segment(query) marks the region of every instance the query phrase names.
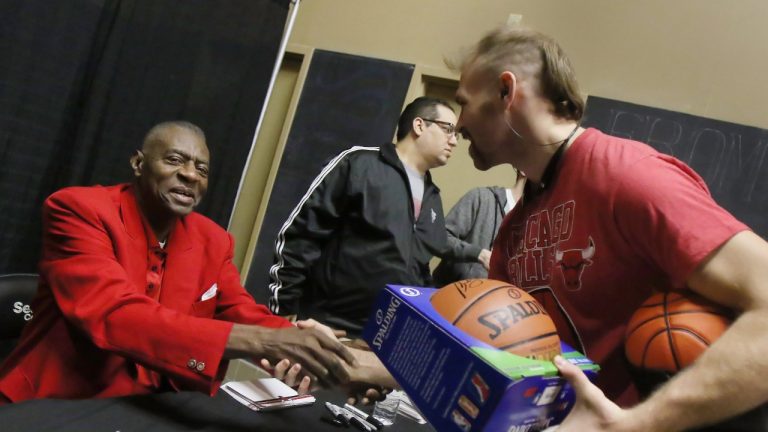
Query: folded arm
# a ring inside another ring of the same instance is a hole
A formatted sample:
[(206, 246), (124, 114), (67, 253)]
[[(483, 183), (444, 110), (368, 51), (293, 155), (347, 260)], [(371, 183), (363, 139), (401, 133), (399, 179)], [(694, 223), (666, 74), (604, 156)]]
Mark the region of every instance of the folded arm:
[(747, 411), (768, 401), (768, 382), (764, 378), (768, 370), (768, 296), (768, 243), (754, 233), (745, 231), (736, 235), (709, 256), (694, 272), (687, 281), (690, 288), (703, 296), (742, 312), (727, 331), (703, 353), (695, 363), (679, 373), (644, 402), (630, 409), (622, 410), (609, 401), (575, 368), (563, 363), (560, 371), (575, 384), (580, 400), (575, 409), (557, 431), (561, 432), (586, 430), (603, 431), (679, 431), (715, 423)]

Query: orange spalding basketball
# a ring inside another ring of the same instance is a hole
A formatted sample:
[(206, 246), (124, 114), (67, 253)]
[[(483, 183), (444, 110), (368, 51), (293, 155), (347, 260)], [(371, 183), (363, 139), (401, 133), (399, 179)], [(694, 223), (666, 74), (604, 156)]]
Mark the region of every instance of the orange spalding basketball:
[(508, 283), (489, 279), (468, 279), (449, 284), (435, 292), (431, 298), (431, 302), (436, 311), (458, 328), (472, 336), (495, 347), (520, 356), (541, 360), (551, 360), (555, 355), (560, 354), (560, 341), (553, 322), (542, 306), (532, 297), (522, 289)]
[(690, 291), (681, 293), (675, 292), (654, 294), (643, 303), (630, 319), (626, 332), (625, 351), (629, 361), (638, 368), (674, 373), (694, 362), (698, 356), (726, 330), (732, 321), (732, 312), (701, 297)]

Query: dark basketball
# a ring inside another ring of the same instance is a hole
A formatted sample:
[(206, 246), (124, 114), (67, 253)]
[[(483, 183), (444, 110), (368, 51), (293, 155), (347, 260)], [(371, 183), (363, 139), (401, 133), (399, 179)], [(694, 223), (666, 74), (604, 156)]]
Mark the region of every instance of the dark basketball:
[(431, 302), (436, 311), (458, 328), (472, 336), (495, 347), (520, 356), (541, 360), (551, 360), (555, 355), (560, 354), (560, 341), (553, 322), (542, 306), (532, 297), (523, 290), (509, 283), (487, 279), (473, 279), (459, 281), (445, 286), (433, 294)]
[(630, 362), (635, 366), (644, 369), (674, 373), (694, 362), (703, 351), (710, 345), (725, 331), (732, 321), (732, 315), (730, 311), (689, 291), (682, 293), (676, 292), (655, 294), (643, 303), (633, 315), (627, 327), (625, 346), (625, 352)]

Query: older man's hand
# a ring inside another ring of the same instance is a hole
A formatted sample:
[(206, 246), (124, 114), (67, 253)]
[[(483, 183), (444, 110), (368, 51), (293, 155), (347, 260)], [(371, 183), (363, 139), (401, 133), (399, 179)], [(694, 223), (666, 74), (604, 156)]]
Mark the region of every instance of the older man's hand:
[[(291, 365), (299, 363), (304, 374), (320, 385), (327, 386), (348, 382), (350, 378), (348, 368), (356, 366), (357, 362), (352, 353), (336, 339), (327, 335), (322, 329), (293, 327), (279, 328), (268, 328), (249, 325), (235, 324), (232, 329), (225, 353), (228, 359), (242, 357), (260, 359), (265, 359), (275, 365), (286, 358)], [(288, 368), (286, 374), (292, 369)]]

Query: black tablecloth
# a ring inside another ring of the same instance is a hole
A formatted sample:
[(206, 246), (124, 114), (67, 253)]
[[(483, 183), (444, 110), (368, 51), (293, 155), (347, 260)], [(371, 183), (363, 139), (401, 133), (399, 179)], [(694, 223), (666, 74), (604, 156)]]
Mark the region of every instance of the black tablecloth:
[[(325, 400), (340, 405), (344, 405), (345, 395), (337, 390), (321, 390), (314, 393), (317, 401), (312, 405), (267, 412), (255, 412), (240, 404), (222, 391), (212, 398), (204, 394), (193, 392), (172, 393), (104, 399), (78, 400), (45, 399), (0, 406), (0, 430), (5, 432), (38, 431), (52, 432), (67, 431), (143, 432), (186, 431), (200, 431), (253, 432), (257, 431), (354, 432), (355, 428), (344, 429), (321, 421), (321, 417), (329, 416), (324, 404)], [(384, 431), (429, 432), (434, 430), (428, 425), (420, 425), (399, 415), (397, 422)], [(361, 407), (367, 411), (371, 408)]]
[[(321, 390), (314, 393), (317, 401), (312, 405), (267, 412), (255, 412), (238, 403), (222, 390), (213, 398), (201, 393), (192, 392), (172, 393), (104, 399), (78, 400), (45, 399), (0, 406), (0, 432), (159, 432), (182, 431), (271, 432), (290, 431), (313, 432), (357, 432), (355, 428), (341, 428), (320, 421), (329, 415), (324, 405), (325, 400), (343, 406), (346, 396), (337, 390)], [(768, 430), (768, 406), (756, 410), (740, 418), (701, 431), (755, 432)], [(383, 428), (385, 432), (435, 432), (431, 426), (418, 424), (399, 415), (397, 421), (393, 426)], [(370, 407), (360, 407), (365, 411), (370, 412)]]

